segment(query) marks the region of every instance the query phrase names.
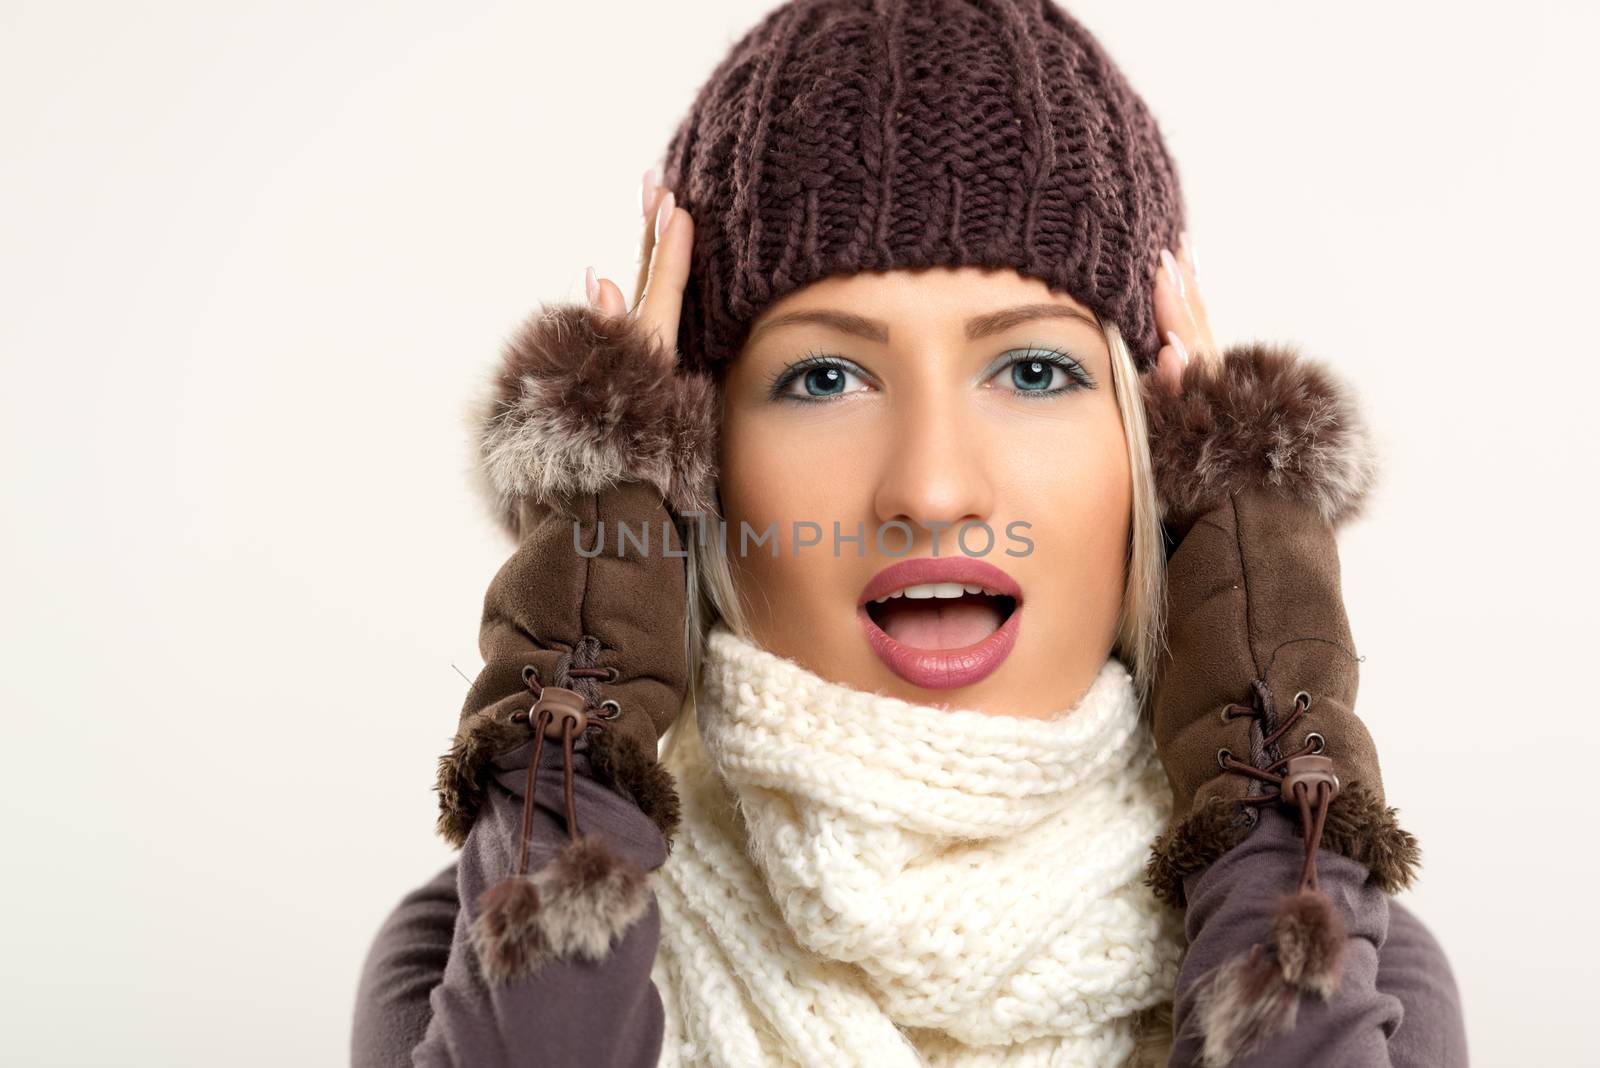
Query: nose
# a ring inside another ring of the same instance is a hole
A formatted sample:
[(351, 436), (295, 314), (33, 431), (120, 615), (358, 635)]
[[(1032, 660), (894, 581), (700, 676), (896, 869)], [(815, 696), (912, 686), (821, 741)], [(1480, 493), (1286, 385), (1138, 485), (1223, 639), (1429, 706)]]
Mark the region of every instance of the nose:
[[(994, 514), (995, 488), (989, 465), (996, 460), (983, 449), (984, 436), (968, 425), (968, 414), (960, 409), (961, 391), (944, 398), (926, 394), (897, 404), (892, 422), (893, 435), (875, 492), (874, 505), (878, 523), (905, 522), (912, 531), (911, 545), (932, 544), (937, 530), (939, 556), (960, 553), (956, 540), (962, 523), (986, 521)], [(889, 530), (882, 539), (885, 547), (896, 552), (906, 541)], [(977, 534), (968, 536), (975, 553), (985, 539)]]

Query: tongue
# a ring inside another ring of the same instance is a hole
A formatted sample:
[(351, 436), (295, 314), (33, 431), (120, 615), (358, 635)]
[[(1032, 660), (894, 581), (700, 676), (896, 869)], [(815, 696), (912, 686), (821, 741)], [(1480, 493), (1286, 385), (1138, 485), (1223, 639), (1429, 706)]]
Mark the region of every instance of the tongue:
[(895, 598), (878, 606), (877, 621), (884, 631), (896, 641), (913, 648), (930, 649), (950, 649), (964, 647), (980, 641), (992, 634), (1003, 623), (997, 603), (988, 596), (969, 594), (957, 599), (928, 598), (924, 599)]

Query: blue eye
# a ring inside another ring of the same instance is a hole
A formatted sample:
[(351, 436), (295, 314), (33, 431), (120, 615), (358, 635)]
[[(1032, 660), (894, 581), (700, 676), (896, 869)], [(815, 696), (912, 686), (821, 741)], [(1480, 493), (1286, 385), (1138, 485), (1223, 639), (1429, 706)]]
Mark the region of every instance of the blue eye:
[(1028, 348), (1005, 354), (1008, 358), (991, 378), (998, 379), (1003, 377), (1013, 391), (1034, 396), (1054, 396), (1084, 388), (1093, 388), (1093, 380), (1079, 362), (1063, 352), (1046, 348)]
[(1043, 360), (1019, 360), (1011, 365), (1011, 381), (1018, 389), (1031, 391), (1036, 390), (1041, 391), (1051, 389), (1055, 377), (1059, 372), (1064, 376), (1057, 365)]
[[(1005, 353), (986, 377), (986, 381), (1004, 378), (1003, 388), (1031, 397), (1051, 397), (1094, 386), (1094, 380), (1080, 362), (1065, 353), (1044, 346), (1032, 346)], [(803, 403), (819, 402), (874, 388), (866, 380), (869, 376), (855, 364), (840, 357), (809, 352), (805, 357), (785, 367), (772, 376), (768, 391), (770, 399)]]
[(798, 401), (803, 403), (831, 398), (860, 390), (848, 387), (852, 380), (861, 385), (865, 385), (854, 366), (839, 358), (809, 353), (806, 357), (784, 368), (773, 378), (769, 392), (772, 399)]

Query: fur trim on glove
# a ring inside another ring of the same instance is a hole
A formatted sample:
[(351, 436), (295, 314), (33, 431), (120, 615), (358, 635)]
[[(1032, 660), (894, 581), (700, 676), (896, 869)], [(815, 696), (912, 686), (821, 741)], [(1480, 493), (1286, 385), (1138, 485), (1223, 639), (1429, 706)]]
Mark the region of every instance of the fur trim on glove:
[(616, 856), (597, 840), (586, 836), (571, 841), (535, 873), (511, 876), (484, 892), (469, 934), (486, 980), (496, 985), (530, 974), (551, 959), (583, 958), (594, 962), (605, 958), (613, 942), (644, 915), (650, 902), (646, 875), (636, 866)]
[[(1420, 847), (1415, 837), (1398, 824), (1398, 811), (1361, 783), (1352, 780), (1330, 802), (1319, 848), (1351, 858), (1369, 869), (1369, 878), (1387, 894), (1396, 894), (1412, 885), (1420, 865)], [(1242, 842), (1254, 825), (1251, 814), (1217, 797), (1210, 804), (1200, 805), (1183, 817), (1170, 832), (1156, 838), (1147, 861), (1144, 881), (1160, 899), (1176, 909), (1186, 907), (1183, 877), (1203, 870), (1224, 853)]]
[[(528, 741), (528, 726), (508, 720), (503, 702), (478, 710), (460, 726), (448, 752), (439, 758), (436, 779), (439, 813), (436, 823), (437, 832), (455, 849), (463, 848), (473, 825), (488, 796), (488, 784), (493, 775), (490, 765), (496, 755), (510, 750)], [(518, 696), (525, 705), (527, 698)]]
[(619, 481), (632, 479), (653, 483), (676, 513), (714, 510), (718, 409), (715, 382), (708, 374), (683, 372), (658, 340), (631, 317), (613, 317), (585, 303), (548, 304), (528, 319), (508, 342), (488, 399), (475, 403), (471, 420), (478, 445), (480, 483), (503, 527), (517, 537), (519, 500), (527, 496), (548, 503), (572, 493), (596, 493)]
[(1350, 387), (1328, 367), (1299, 353), (1295, 346), (1252, 342), (1228, 347), (1217, 360), (1192, 360), (1185, 368), (1177, 391), (1153, 374), (1145, 376), (1144, 397), (1155, 479), (1164, 519), (1182, 527), (1232, 494), (1265, 487), (1310, 504), (1337, 526), (1359, 515), (1376, 480), (1378, 465), (1371, 435)]
[[(472, 827), (487, 799), (493, 758), (528, 741), (528, 725), (508, 720), (502, 703), (477, 711), (460, 726), (448, 752), (439, 758), (436, 779), (439, 813), (436, 823), (437, 833), (456, 849), (464, 847)], [(602, 731), (589, 734), (586, 752), (594, 779), (633, 803), (654, 822), (671, 848), (680, 817), (679, 798), (670, 772), (612, 734)]]
[(587, 752), (591, 769), (596, 779), (639, 807), (659, 828), (670, 852), (680, 819), (680, 802), (673, 776), (657, 760), (645, 757), (636, 747), (627, 744), (611, 733), (602, 731), (590, 736)]

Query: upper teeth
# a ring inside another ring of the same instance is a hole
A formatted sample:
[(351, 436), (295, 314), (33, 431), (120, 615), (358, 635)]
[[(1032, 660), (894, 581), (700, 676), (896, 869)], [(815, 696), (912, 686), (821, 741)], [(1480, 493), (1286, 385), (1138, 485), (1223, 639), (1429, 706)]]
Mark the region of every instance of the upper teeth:
[(909, 586), (882, 597), (875, 599), (874, 603), (879, 603), (902, 596), (915, 599), (934, 598), (957, 598), (966, 593), (979, 593), (991, 596), (1001, 596), (996, 591), (986, 587), (952, 582), (941, 582), (937, 583), (927, 583)]

